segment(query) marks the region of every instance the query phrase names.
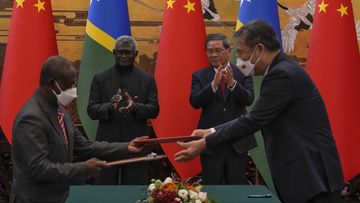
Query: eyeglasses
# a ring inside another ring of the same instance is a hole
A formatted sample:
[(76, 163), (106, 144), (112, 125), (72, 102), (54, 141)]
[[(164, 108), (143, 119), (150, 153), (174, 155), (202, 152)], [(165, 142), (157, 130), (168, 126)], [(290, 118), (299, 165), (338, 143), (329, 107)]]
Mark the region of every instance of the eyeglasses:
[(225, 51), (225, 49), (219, 49), (221, 48), (217, 49), (213, 49), (215, 50), (211, 49), (208, 49), (207, 52), (208, 55), (211, 55), (215, 53), (217, 55), (218, 55)]

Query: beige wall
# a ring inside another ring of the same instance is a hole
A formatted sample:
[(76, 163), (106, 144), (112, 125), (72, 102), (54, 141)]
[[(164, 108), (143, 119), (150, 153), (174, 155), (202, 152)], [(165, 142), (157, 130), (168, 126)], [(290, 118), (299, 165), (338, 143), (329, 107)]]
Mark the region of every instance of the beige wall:
[[(52, 3), (59, 50), (59, 53), (73, 61), (81, 60), (84, 31), (89, 0), (53, 0)], [(154, 58), (153, 54), (157, 51), (162, 19), (163, 0), (128, 0), (132, 35), (139, 41), (139, 49), (140, 55), (145, 55), (144, 60), (150, 61)], [(234, 31), (239, 4), (239, 0), (215, 0), (215, 4), (219, 14), (221, 16), (220, 23), (208, 21), (206, 23), (208, 33), (215, 32), (220, 32), (224, 33), (231, 38)], [(12, 0), (2, 0), (0, 12), (0, 39), (1, 47), (0, 64), (3, 64), (4, 44), (6, 45), (11, 15)], [(298, 33), (295, 45), (295, 50), (289, 54), (296, 56), (302, 63), (306, 63), (307, 45), (310, 31), (306, 30)], [(289, 8), (297, 9), (308, 0), (278, 0), (278, 2)], [(281, 26), (283, 27), (288, 23), (289, 15), (283, 9), (279, 8)], [(352, 0), (354, 7), (356, 20), (360, 20), (360, 0)]]

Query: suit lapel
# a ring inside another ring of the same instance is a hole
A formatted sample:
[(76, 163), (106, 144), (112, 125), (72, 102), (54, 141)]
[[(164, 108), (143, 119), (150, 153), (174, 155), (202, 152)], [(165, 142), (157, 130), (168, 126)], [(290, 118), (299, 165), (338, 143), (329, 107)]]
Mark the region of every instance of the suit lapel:
[(280, 51), (277, 55), (273, 60), (269, 67), (269, 69), (267, 73), (262, 80), (260, 87), (260, 92), (262, 89), (262, 85), (265, 78), (270, 76), (271, 78), (271, 73), (276, 65), (282, 61), (285, 60), (286, 56), (283, 52)]
[(223, 102), (225, 103), (230, 93), (230, 91), (226, 86), (224, 90)]
[(52, 108), (50, 105), (51, 105), (43, 95), (41, 94), (39, 90), (36, 93), (36, 97), (40, 105), (40, 106), (43, 110), (44, 111), (47, 118), (48, 119), (55, 130), (59, 139), (60, 139), (63, 145), (65, 151), (67, 155), (69, 155), (67, 146), (61, 129), (59, 123), (57, 116), (57, 114)]
[(215, 73), (215, 72), (214, 68), (210, 66), (210, 68), (209, 66), (206, 70), (205, 68), (206, 74), (206, 79), (211, 82), (213, 80)]

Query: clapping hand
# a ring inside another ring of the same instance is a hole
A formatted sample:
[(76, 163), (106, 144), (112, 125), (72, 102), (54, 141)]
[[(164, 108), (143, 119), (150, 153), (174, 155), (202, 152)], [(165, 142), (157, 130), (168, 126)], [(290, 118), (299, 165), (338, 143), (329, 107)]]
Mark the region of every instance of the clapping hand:
[(227, 67), (223, 69), (224, 77), (227, 82), (228, 86), (233, 87), (235, 84), (235, 80), (233, 76), (233, 72), (231, 67), (229, 66), (225, 66)]
[(121, 112), (127, 113), (132, 111), (130, 110), (133, 110), (134, 106), (134, 102), (131, 96), (125, 91), (124, 91), (122, 95), (122, 97), (124, 97), (125, 98), (127, 102), (127, 106), (125, 107), (120, 107), (119, 110)]
[(220, 85), (220, 83), (223, 73), (222, 67), (221, 65), (216, 69), (213, 81), (211, 83), (212, 88), (215, 89)]
[(111, 99), (111, 103), (113, 107), (114, 111), (115, 110), (119, 107), (119, 104), (122, 99), (122, 93), (121, 89), (118, 89), (117, 93), (114, 95), (113, 96)]

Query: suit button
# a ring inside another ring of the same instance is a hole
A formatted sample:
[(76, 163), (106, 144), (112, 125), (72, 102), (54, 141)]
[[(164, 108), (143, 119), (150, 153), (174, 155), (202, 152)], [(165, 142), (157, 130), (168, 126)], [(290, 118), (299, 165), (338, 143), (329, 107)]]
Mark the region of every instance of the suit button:
[(226, 110), (226, 108), (223, 108), (224, 113)]

